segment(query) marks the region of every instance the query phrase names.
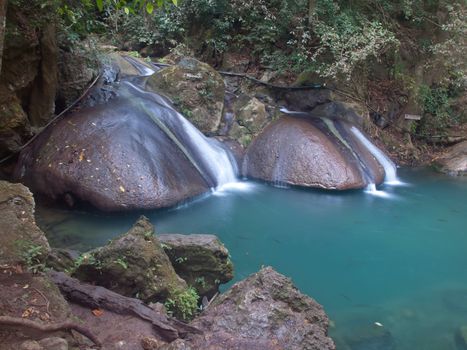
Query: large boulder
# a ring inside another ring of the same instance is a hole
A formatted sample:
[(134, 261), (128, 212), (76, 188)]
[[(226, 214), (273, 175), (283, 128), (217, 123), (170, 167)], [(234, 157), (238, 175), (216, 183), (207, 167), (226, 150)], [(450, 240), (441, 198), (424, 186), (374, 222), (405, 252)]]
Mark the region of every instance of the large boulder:
[(46, 258), (50, 250), (48, 242), (44, 234), (36, 224), (34, 216), (34, 209), (35, 203), (31, 192), (24, 186), (20, 184), (14, 184), (4, 181), (0, 181), (0, 210), (2, 214), (0, 217), (0, 265), (15, 265), (19, 264), (36, 271), (43, 267)]
[(467, 175), (467, 141), (463, 141), (450, 148), (444, 156), (436, 160), (436, 162), (442, 172), (455, 176), (463, 176)]
[(214, 69), (207, 64), (200, 62), (193, 58), (183, 58), (176, 65), (165, 68), (157, 72), (149, 78), (147, 84), (150, 88), (163, 93), (170, 97), (180, 112), (188, 119), (201, 131), (206, 134), (213, 134), (218, 130), (221, 120), (224, 101), (224, 92), (225, 88), (223, 79)]
[(141, 217), (127, 233), (111, 241), (108, 245), (91, 251), (82, 255), (78, 261), (78, 266), (73, 274), (84, 282), (92, 282), (126, 296), (139, 298), (146, 301), (164, 301), (179, 294), (187, 288), (186, 284), (175, 272), (159, 241), (154, 234), (154, 227), (145, 217)]
[(34, 142), (22, 151), (15, 172), (16, 179), (27, 184), (34, 192), (42, 194), (55, 201), (65, 200), (70, 206), (77, 201), (87, 202), (102, 210), (109, 211), (131, 210), (137, 208), (147, 209), (172, 206), (182, 201), (208, 191), (212, 184), (207, 182), (201, 171), (200, 159), (204, 155), (194, 154), (192, 141), (178, 115), (160, 96), (141, 91), (129, 83), (122, 83), (115, 88), (115, 96), (111, 103), (98, 105), (84, 109), (57, 121), (54, 125), (42, 132)]
[(361, 143), (353, 137), (350, 131), (351, 126), (343, 121), (334, 121), (323, 118), (300, 118), (285, 116), (271, 124), (256, 138), (248, 148), (243, 167), (246, 176), (275, 183), (283, 183), (302, 186), (341, 190), (359, 188), (364, 188), (371, 182), (378, 184), (384, 180), (384, 169)]
[(178, 275), (197, 290), (198, 294), (210, 298), (219, 291), (219, 285), (230, 281), (233, 277), (233, 265), (229, 257), (228, 251), (215, 235), (205, 234), (193, 234), (189, 235), (175, 234), (161, 234), (158, 237), (171, 261)]
[(197, 335), (187, 340), (179, 340), (160, 349), (167, 350), (177, 350), (200, 349), (208, 350), (227, 349), (272, 350), (334, 350), (335, 346), (331, 338), (327, 337), (328, 319), (321, 306), (308, 296), (302, 294), (297, 290), (289, 279), (270, 268), (266, 267), (235, 285), (225, 293), (221, 295), (196, 319), (190, 324), (204, 331), (204, 335)]

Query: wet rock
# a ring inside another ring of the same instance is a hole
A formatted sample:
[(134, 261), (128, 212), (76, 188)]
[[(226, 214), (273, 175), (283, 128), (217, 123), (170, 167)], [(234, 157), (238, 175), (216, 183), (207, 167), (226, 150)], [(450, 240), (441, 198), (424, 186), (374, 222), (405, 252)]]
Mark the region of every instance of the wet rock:
[(0, 217), (0, 264), (11, 264), (9, 265), (21, 264), (30, 268), (37, 269), (44, 264), (46, 257), (50, 251), (50, 248), (44, 233), (37, 227), (34, 216), (34, 209), (35, 203), (31, 192), (24, 186), (20, 184), (14, 184), (4, 181), (0, 181), (0, 210), (2, 214)]
[(455, 176), (467, 176), (467, 141), (459, 143), (449, 149), (445, 155), (441, 158), (435, 161), (439, 167), (441, 171), (447, 174)]
[(125, 296), (137, 297), (145, 301), (159, 301), (178, 294), (187, 288), (186, 283), (178, 277), (173, 268), (159, 241), (154, 234), (154, 227), (145, 217), (141, 217), (127, 233), (114, 239), (107, 245), (84, 254), (80, 257), (80, 263), (73, 275), (82, 281), (95, 283)]
[(215, 235), (203, 234), (193, 234), (189, 235), (173, 234), (161, 234), (158, 237), (171, 261), (177, 274), (187, 282), (187, 284), (193, 286), (197, 291), (200, 296), (206, 296), (210, 298), (219, 291), (219, 285), (230, 281), (233, 277), (233, 265), (229, 257), (228, 251)]
[[(285, 116), (269, 125), (252, 143), (248, 148), (243, 167), (246, 176), (271, 182), (276, 182), (302, 186), (341, 190), (357, 188), (364, 188), (370, 181), (381, 183), (384, 178), (384, 171), (371, 154), (356, 140), (351, 136), (349, 130), (350, 126), (343, 122), (336, 123), (330, 120), (310, 118), (298, 118)], [(344, 133), (348, 141), (344, 140)]]
[[(132, 85), (119, 84), (118, 94), (110, 103), (84, 109), (57, 121), (54, 125), (43, 132), (29, 147), (22, 151), (15, 172), (15, 178), (29, 186), (35, 193), (39, 193), (54, 201), (64, 201), (68, 203), (87, 202), (103, 211), (116, 211), (168, 207), (208, 191), (211, 186), (194, 164), (202, 155), (196, 154), (183, 126), (178, 124), (172, 109), (160, 105), (165, 102), (160, 96), (143, 94)], [(170, 132), (158, 126), (159, 122), (168, 128)], [(182, 147), (179, 141), (184, 141)]]
[(184, 341), (179, 341), (177, 346), (171, 344), (161, 348), (165, 350), (200, 349), (208, 350), (221, 349), (278, 350), (280, 349), (295, 350), (327, 350), (336, 349), (333, 341), (327, 336), (328, 324), (328, 319), (321, 306), (309, 297), (302, 294), (293, 286), (291, 280), (276, 272), (270, 267), (266, 267), (235, 285), (225, 293), (221, 295), (196, 319), (191, 324), (204, 331), (204, 335), (196, 336)]
[(224, 99), (224, 93), (225, 87), (222, 77), (211, 67), (205, 63), (200, 62), (193, 58), (184, 58), (179, 61), (177, 65), (165, 68), (157, 72), (149, 78), (147, 83), (150, 88), (163, 93), (170, 97), (179, 111), (197, 127), (202, 132), (208, 134), (213, 134), (218, 130), (221, 121)]
[(233, 106), (235, 118), (235, 121), (230, 130), (229, 135), (240, 143), (243, 147), (247, 147), (253, 138), (267, 125), (270, 120), (265, 105), (256, 98), (252, 98), (245, 96), (243, 96), (236, 101)]

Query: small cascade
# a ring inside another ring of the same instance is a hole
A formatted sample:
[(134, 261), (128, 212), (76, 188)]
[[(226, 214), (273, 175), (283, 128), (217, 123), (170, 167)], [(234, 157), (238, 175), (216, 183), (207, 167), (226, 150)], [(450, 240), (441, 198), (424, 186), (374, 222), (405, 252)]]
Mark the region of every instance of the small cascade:
[(366, 137), (363, 134), (358, 128), (352, 126), (351, 131), (364, 145), (373, 155), (383, 167), (385, 172), (385, 183), (394, 185), (395, 184), (401, 184), (397, 177), (396, 168), (395, 164), (377, 147)]
[[(338, 121), (334, 121), (328, 118), (320, 118), (324, 123), (332, 134), (345, 146), (359, 164), (361, 173), (366, 180), (368, 184), (367, 189), (368, 190), (372, 188), (376, 189), (376, 186), (374, 182), (374, 177), (369, 170), (366, 164), (356, 150), (352, 146), (349, 142), (352, 143), (348, 136), (339, 131), (337, 126)], [(348, 142), (346, 138), (350, 140)], [(343, 131), (342, 128), (339, 128)]]
[(207, 138), (192, 124), (173, 108), (169, 101), (164, 97), (158, 94), (144, 90), (143, 88), (133, 83), (127, 81), (122, 83), (122, 88), (128, 92), (121, 91), (122, 95), (128, 93), (136, 108), (143, 110), (153, 121), (177, 146), (184, 154), (190, 162), (204, 178), (210, 187), (216, 188), (232, 182), (237, 182), (237, 171), (234, 160), (228, 151), (224, 149), (217, 140)]
[(137, 69), (141, 77), (142, 76), (149, 76), (155, 73), (157, 69), (156, 67), (152, 68), (149, 66), (141, 63), (141, 62), (130, 56), (122, 56), (123, 58)]
[(209, 139), (207, 138), (187, 120), (181, 115), (178, 112), (177, 114), (185, 131), (189, 136), (192, 141), (194, 147), (196, 147), (196, 152), (204, 156), (204, 160), (205, 166), (209, 168), (209, 172), (212, 174), (216, 181), (216, 187), (237, 181), (237, 170), (229, 154), (225, 149), (220, 146), (219, 142), (213, 139)]

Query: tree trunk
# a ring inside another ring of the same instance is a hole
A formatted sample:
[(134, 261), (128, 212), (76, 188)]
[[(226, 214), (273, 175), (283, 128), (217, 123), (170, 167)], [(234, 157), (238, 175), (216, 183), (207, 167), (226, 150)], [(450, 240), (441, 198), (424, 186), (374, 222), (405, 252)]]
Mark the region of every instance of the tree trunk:
[(48, 275), (58, 287), (65, 298), (72, 302), (92, 308), (101, 308), (109, 310), (122, 315), (133, 315), (142, 319), (150, 322), (161, 337), (168, 341), (172, 341), (191, 333), (197, 334), (201, 334), (201, 331), (182, 322), (151, 309), (140, 300), (123, 296), (99, 286), (95, 286), (84, 283), (76, 279), (72, 278), (61, 272), (50, 271)]
[(315, 13), (315, 9), (316, 3), (315, 5), (315, 0), (308, 0), (308, 24), (311, 29), (312, 26)]
[(1, 74), (2, 63), (3, 51), (4, 43), (4, 39), (6, 22), (7, 2), (7, 0), (0, 0), (0, 72)]

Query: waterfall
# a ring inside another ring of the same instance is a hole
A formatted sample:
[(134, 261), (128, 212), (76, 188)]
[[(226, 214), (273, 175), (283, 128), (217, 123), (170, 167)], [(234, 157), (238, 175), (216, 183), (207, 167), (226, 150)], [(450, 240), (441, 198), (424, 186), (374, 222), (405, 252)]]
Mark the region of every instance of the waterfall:
[(237, 171), (233, 157), (217, 140), (207, 138), (191, 123), (173, 108), (170, 102), (164, 97), (158, 94), (145, 90), (140, 86), (132, 82), (125, 81), (121, 83), (120, 93), (128, 95), (135, 108), (142, 110), (177, 146), (203, 177), (210, 187), (216, 188), (232, 182), (237, 182)]
[(397, 177), (395, 164), (377, 147), (366, 137), (363, 134), (359, 129), (352, 125), (351, 131), (363, 144), (373, 155), (383, 167), (385, 172), (385, 183), (390, 184), (399, 184), (400, 182)]
[(221, 147), (218, 141), (207, 138), (187, 120), (181, 115), (177, 113), (180, 120), (185, 131), (193, 142), (194, 147), (196, 147), (198, 153), (203, 155), (207, 167), (209, 167), (209, 172), (212, 174), (216, 181), (216, 187), (237, 181), (237, 175), (236, 177), (237, 170), (232, 159), (230, 154), (225, 149)]

